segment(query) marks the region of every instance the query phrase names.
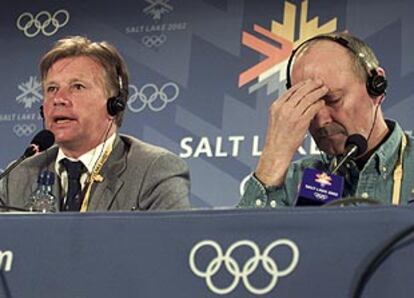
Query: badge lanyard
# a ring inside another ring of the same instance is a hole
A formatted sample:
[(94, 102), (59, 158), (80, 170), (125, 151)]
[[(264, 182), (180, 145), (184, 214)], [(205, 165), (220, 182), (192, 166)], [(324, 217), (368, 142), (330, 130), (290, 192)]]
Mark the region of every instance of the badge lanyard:
[(92, 186), (95, 182), (102, 182), (104, 178), (100, 174), (100, 172), (102, 168), (107, 160), (113, 148), (113, 142), (111, 142), (105, 150), (102, 156), (98, 161), (94, 167), (91, 174), (88, 178), (86, 182), (86, 190), (80, 212), (85, 212), (88, 208), (89, 202)]
[(401, 190), (402, 186), (403, 168), (403, 158), (404, 152), (406, 148), (407, 142), (407, 138), (405, 134), (403, 134), (402, 138), (400, 151), (399, 154), (398, 162), (394, 171), (393, 176), (393, 189), (392, 204), (395, 205), (399, 205), (401, 201)]

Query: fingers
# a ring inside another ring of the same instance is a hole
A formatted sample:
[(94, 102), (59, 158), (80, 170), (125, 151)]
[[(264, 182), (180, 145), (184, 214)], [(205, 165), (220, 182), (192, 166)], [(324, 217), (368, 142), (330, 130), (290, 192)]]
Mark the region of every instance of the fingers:
[(268, 185), (280, 185), (283, 181), (290, 163), (302, 142), (312, 120), (319, 111), (325, 107), (324, 96), (330, 91), (321, 80), (309, 80), (299, 82), (293, 86), (277, 100), (273, 102), (269, 110), (269, 114), (268, 125), (265, 144), (256, 169), (256, 175), (262, 182)]
[(323, 96), (328, 92), (328, 88), (325, 86), (321, 80), (306, 80), (296, 91), (290, 98), (289, 103), (293, 106), (297, 106), (302, 103), (304, 99), (310, 101), (309, 104), (313, 103), (316, 100)]
[(317, 100), (307, 107), (303, 112), (302, 116), (303, 116), (305, 121), (310, 122), (315, 116), (325, 105), (325, 104), (324, 100), (320, 99), (318, 100)]
[[(301, 116), (305, 113), (314, 112), (314, 116), (318, 111), (314, 109), (317, 107), (322, 108), (324, 104), (323, 97), (329, 92), (329, 88), (325, 86), (321, 80), (313, 80), (309, 79), (301, 82), (294, 86), (298, 86), (295, 90), (285, 102), (285, 105), (289, 106), (291, 111), (296, 117)], [(317, 101), (321, 101), (321, 103), (314, 105)]]
[(296, 107), (301, 114), (303, 114), (309, 110), (311, 106), (312, 106), (317, 102), (321, 102), (324, 106), (325, 102), (322, 98), (327, 94), (328, 90), (329, 91), (327, 87), (323, 86), (322, 87), (315, 89), (308, 93), (299, 101), (298, 102)]
[(302, 81), (300, 82), (299, 82), (287, 90), (278, 100), (278, 101), (282, 101), (284, 102), (289, 101), (294, 94), (308, 82), (306, 81)]

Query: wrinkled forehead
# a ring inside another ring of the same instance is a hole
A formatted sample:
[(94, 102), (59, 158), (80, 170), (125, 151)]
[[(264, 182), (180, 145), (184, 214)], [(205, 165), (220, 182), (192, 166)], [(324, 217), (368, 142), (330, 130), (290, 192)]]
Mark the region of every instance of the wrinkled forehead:
[(321, 76), (334, 75), (338, 72), (345, 72), (349, 71), (353, 72), (353, 64), (352, 53), (344, 47), (332, 41), (326, 40), (315, 40), (306, 45), (297, 52), (294, 58), (292, 66), (291, 75), (293, 83), (306, 78), (317, 78)]
[(107, 83), (107, 75), (105, 70), (101, 63), (95, 59), (91, 57), (87, 56), (71, 56), (59, 59), (54, 62), (47, 71), (46, 75), (44, 79), (43, 83), (60, 78), (72, 79), (76, 78), (81, 79), (97, 81), (106, 85)]
[(102, 67), (100, 64), (90, 57), (84, 56), (70, 56), (68, 57), (64, 57), (57, 60), (53, 62), (47, 70), (46, 77), (51, 74), (61, 73), (74, 72), (83, 72), (88, 73), (92, 72), (97, 73), (102, 73)]

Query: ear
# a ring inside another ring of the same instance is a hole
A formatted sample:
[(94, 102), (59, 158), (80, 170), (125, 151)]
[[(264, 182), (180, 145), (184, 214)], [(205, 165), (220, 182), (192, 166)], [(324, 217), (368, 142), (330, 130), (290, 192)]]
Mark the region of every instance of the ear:
[(381, 67), (378, 67), (376, 68), (377, 74), (381, 75), (386, 78), (385, 70)]
[(109, 115), (111, 114), (107, 113), (107, 117), (108, 121), (114, 121), (115, 117), (116, 116)]

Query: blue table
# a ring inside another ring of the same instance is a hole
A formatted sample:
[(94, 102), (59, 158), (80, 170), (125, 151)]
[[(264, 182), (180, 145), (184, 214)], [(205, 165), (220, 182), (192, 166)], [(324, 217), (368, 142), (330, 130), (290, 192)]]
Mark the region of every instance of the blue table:
[[(236, 210), (136, 213), (107, 213), (24, 215), (4, 214), (0, 215), (0, 230), (2, 236), (0, 242), (0, 297), (34, 298), (39, 297), (77, 298), (82, 297), (180, 297), (301, 297), (349, 297), (357, 277), (372, 256), (387, 240), (400, 231), (414, 224), (414, 209), (399, 207), (351, 207), (347, 208), (305, 208), (270, 210)], [(409, 241), (389, 257), (369, 281), (363, 297), (413, 297), (414, 285), (411, 281), (414, 273), (414, 250)]]

